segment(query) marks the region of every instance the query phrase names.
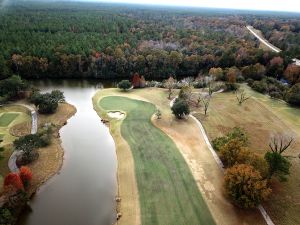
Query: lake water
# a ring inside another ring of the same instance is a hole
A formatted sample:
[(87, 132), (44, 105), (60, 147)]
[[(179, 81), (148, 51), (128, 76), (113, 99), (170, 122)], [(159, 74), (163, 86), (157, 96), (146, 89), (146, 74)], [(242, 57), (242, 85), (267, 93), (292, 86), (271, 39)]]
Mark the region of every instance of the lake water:
[(24, 213), (19, 222), (20, 225), (104, 225), (113, 224), (116, 218), (115, 203), (115, 197), (117, 189), (116, 178), (116, 171), (117, 163), (115, 149), (115, 145), (107, 127), (101, 123), (100, 119), (93, 108), (92, 101), (92, 97), (96, 90), (104, 86), (111, 86), (111, 83), (102, 83), (98, 81), (65, 80), (59, 81), (44, 80), (31, 82), (42, 91), (50, 91), (53, 89), (58, 89), (64, 92), (67, 102), (74, 105), (77, 109), (77, 112), (60, 131), (62, 146), (65, 152), (63, 164), (61, 171), (42, 186), (30, 203), (32, 210), (31, 212)]

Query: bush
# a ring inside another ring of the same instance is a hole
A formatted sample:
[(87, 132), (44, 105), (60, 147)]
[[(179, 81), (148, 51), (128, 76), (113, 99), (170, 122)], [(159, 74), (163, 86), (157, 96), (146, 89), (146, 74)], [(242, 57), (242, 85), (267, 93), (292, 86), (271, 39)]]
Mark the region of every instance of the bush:
[(282, 93), (278, 91), (273, 91), (269, 93), (270, 97), (276, 99), (282, 99), (283, 97)]
[(214, 139), (212, 142), (213, 146), (216, 151), (218, 151), (226, 144), (233, 139), (236, 139), (241, 142), (243, 146), (247, 145), (248, 139), (248, 138), (245, 132), (242, 128), (236, 127), (235, 127), (223, 137), (219, 137)]
[(243, 144), (237, 139), (233, 139), (226, 143), (220, 150), (220, 157), (223, 163), (228, 167), (230, 167), (237, 163), (241, 152), (243, 148)]
[(24, 188), (23, 185), (23, 183), (19, 175), (20, 174), (14, 173), (10, 173), (7, 175), (6, 176), (4, 180), (4, 187), (10, 186), (10, 185), (17, 190), (20, 190)]
[(285, 176), (289, 174), (289, 171), (291, 164), (288, 160), (288, 159), (281, 155), (280, 153), (276, 152), (267, 152), (265, 155), (265, 159), (268, 163), (269, 167), (269, 177), (270, 179), (273, 175), (278, 176), (281, 181), (286, 181), (287, 179)]
[(18, 151), (22, 151), (21, 159), (20, 157), (18, 160), (18, 165), (25, 165), (30, 163), (38, 158), (38, 152), (35, 150), (38, 148), (45, 147), (50, 144), (51, 140), (51, 128), (45, 128), (40, 132), (36, 134), (31, 134), (21, 137), (13, 142), (14, 146), (14, 148)]
[(58, 102), (52, 99), (45, 98), (38, 106), (38, 109), (39, 113), (44, 114), (51, 114), (55, 112), (58, 106)]
[(253, 79), (249, 78), (250, 79), (246, 79), (248, 80), (246, 81), (249, 86), (251, 87), (253, 85), (254, 81)]
[(300, 83), (299, 83), (297, 84), (296, 84), (290, 88), (290, 89), (287, 93), (286, 97), (286, 101), (290, 104), (296, 106), (300, 106)]
[(55, 112), (58, 106), (59, 101), (60, 102), (64, 102), (65, 100), (64, 93), (58, 90), (54, 90), (50, 93), (41, 94), (39, 91), (34, 91), (30, 97), (30, 102), (34, 103), (38, 108), (39, 113), (46, 114), (50, 114)]
[(251, 87), (254, 90), (261, 93), (266, 93), (268, 91), (268, 87), (267, 83), (263, 80), (261, 81), (254, 81)]
[(225, 86), (226, 91), (234, 91), (238, 90), (239, 87), (238, 84), (234, 83), (227, 82), (226, 81)]
[(259, 172), (249, 165), (244, 164), (240, 164), (232, 167), (226, 170), (225, 175), (224, 181), (224, 185), (226, 193), (232, 200), (237, 206), (244, 208), (253, 208), (259, 205), (262, 201), (266, 200), (270, 193), (271, 193), (271, 189), (267, 185), (267, 181), (262, 178)]
[(177, 117), (175, 118), (182, 119), (185, 115), (189, 115), (190, 111), (189, 106), (187, 102), (181, 99), (176, 99), (175, 103), (174, 104), (171, 109), (173, 114)]
[(178, 94), (179, 99), (188, 100), (189, 100), (190, 96), (191, 98), (192, 91), (192, 87), (188, 86), (184, 86), (180, 89), (179, 96)]
[(130, 81), (126, 80), (122, 80), (122, 81), (118, 83), (118, 88), (124, 91), (126, 91), (131, 88), (132, 84), (131, 85)]
[(241, 83), (245, 81), (245, 78), (241, 75), (237, 76), (237, 79), (236, 79), (238, 83)]
[(225, 136), (226, 137), (221, 137), (215, 138), (212, 142), (213, 148), (217, 151), (218, 151), (228, 142), (228, 138)]
[(20, 168), (19, 175), (21, 179), (25, 189), (27, 189), (30, 185), (32, 178), (32, 173), (30, 169), (27, 167), (23, 166)]

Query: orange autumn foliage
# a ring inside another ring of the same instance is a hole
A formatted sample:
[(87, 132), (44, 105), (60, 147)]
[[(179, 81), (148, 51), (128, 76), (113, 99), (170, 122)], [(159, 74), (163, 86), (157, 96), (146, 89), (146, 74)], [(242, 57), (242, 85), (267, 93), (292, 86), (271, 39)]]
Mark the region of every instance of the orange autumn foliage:
[(253, 208), (260, 204), (263, 201), (267, 199), (271, 192), (271, 190), (268, 186), (267, 181), (262, 178), (259, 172), (252, 166), (245, 164), (238, 164), (226, 170), (224, 181), (224, 185), (226, 193), (232, 200), (235, 204), (243, 208)]
[(19, 175), (25, 187), (30, 184), (30, 183), (32, 179), (32, 174), (31, 170), (27, 167), (25, 166), (23, 166), (20, 168)]
[(22, 189), (24, 188), (23, 183), (19, 175), (20, 174), (14, 173), (10, 173), (5, 177), (4, 182), (4, 187), (10, 186), (10, 185), (17, 189), (18, 190)]

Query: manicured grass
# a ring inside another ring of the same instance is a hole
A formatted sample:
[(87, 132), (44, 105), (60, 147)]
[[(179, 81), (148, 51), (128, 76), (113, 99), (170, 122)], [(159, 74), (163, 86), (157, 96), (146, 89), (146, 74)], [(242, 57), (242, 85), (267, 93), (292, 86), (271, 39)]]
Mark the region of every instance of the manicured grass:
[(272, 99), (267, 96), (254, 92), (245, 86), (243, 86), (248, 95), (253, 96), (240, 107), (237, 103), (235, 94), (231, 93), (222, 93), (214, 95), (211, 101), (209, 108), (208, 117), (203, 116), (203, 108), (195, 108), (194, 111), (199, 111), (196, 115), (198, 119), (202, 121), (210, 139), (223, 135), (236, 126), (244, 128), (249, 136), (249, 146), (251, 150), (263, 156), (269, 149), (268, 144), (272, 134), (277, 133), (291, 135), (295, 137), (296, 143), (290, 149), (286, 151), (285, 155), (289, 155), (292, 163), (291, 172), (287, 182), (282, 183), (278, 182), (273, 183), (273, 190), (271, 200), (263, 204), (275, 224), (294, 225), (300, 224), (300, 209), (299, 205), (300, 199), (300, 191), (299, 187), (300, 179), (299, 175), (300, 169), (300, 161), (298, 157), (300, 146), (300, 109), (291, 107), (284, 102)]
[(12, 121), (16, 119), (16, 117), (20, 114), (18, 113), (3, 113), (0, 117), (0, 127), (7, 127)]
[(130, 146), (135, 162), (135, 171), (138, 185), (142, 224), (145, 225), (151, 224), (170, 225), (183, 225), (187, 224), (192, 225), (206, 225), (215, 224), (204, 200), (201, 195), (193, 177), (185, 161), (173, 141), (163, 132), (151, 123), (151, 117), (156, 110), (154, 104), (122, 97), (111, 96), (103, 98), (98, 105), (105, 110), (120, 110), (128, 113), (121, 125), (121, 133)]

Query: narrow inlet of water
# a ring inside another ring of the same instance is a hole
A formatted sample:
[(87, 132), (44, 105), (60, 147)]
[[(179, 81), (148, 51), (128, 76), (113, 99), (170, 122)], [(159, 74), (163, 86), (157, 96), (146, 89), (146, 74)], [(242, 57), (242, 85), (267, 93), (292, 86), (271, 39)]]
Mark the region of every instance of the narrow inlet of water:
[(115, 145), (107, 127), (101, 123), (100, 119), (93, 108), (92, 101), (92, 97), (96, 91), (102, 84), (95, 81), (64, 80), (59, 82), (46, 80), (47, 81), (34, 81), (33, 84), (43, 92), (50, 91), (56, 89), (63, 91), (67, 102), (73, 105), (77, 108), (77, 112), (60, 131), (60, 135), (64, 152), (64, 159), (61, 171), (42, 186), (30, 202), (32, 211), (23, 214), (18, 224), (21, 225), (109, 225), (115, 222), (116, 214), (115, 197), (117, 189), (116, 178), (116, 171), (117, 163), (115, 149)]

